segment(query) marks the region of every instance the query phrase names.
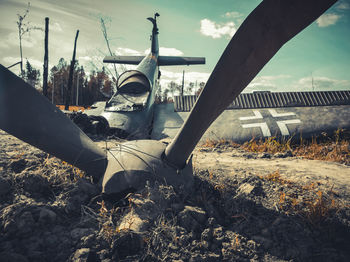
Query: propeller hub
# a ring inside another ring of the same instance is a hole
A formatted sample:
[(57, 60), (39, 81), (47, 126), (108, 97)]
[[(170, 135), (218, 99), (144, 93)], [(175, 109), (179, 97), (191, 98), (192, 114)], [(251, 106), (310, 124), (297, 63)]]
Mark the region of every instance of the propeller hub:
[(108, 165), (102, 183), (102, 193), (106, 196), (114, 198), (118, 198), (130, 192), (134, 192), (143, 189), (148, 180), (151, 185), (156, 181), (178, 188), (182, 187), (188, 192), (193, 183), (192, 161), (190, 157), (185, 166), (180, 170), (173, 166), (165, 160), (165, 156), (164, 152), (167, 144), (161, 141), (149, 140), (135, 140), (119, 144), (117, 147), (113, 148), (108, 151)]

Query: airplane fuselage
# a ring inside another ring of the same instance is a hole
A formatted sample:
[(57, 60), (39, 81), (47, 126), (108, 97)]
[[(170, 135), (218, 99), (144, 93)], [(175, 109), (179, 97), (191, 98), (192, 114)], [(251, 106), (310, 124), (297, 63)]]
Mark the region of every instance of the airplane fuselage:
[[(149, 54), (144, 57), (138, 56), (128, 56), (106, 57), (103, 62), (131, 64), (137, 64), (136, 69), (123, 72), (118, 79), (117, 86), (117, 91), (107, 103), (101, 115), (107, 119), (111, 129), (115, 131), (118, 136), (133, 139), (137, 139), (149, 137), (152, 126), (154, 111), (154, 103), (158, 85), (158, 80), (160, 76), (159, 65), (176, 65), (205, 64), (205, 58), (179, 57), (159, 56), (158, 31), (156, 18), (160, 15), (156, 13), (154, 18), (147, 18), (152, 22), (153, 26), (151, 38), (151, 49)], [(93, 114), (96, 112), (91, 112), (87, 114)]]

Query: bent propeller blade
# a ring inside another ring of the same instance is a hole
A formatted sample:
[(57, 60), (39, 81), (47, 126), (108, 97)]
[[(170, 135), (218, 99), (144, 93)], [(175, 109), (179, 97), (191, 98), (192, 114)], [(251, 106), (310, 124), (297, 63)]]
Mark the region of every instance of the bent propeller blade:
[(211, 124), (241, 92), (253, 79), (265, 65), (277, 52), (282, 46), (316, 19), (336, 2), (336, 0), (264, 0), (246, 19), (235, 34), (226, 48), (210, 77), (206, 85), (192, 109), (190, 114), (175, 137), (165, 150), (165, 155), (168, 161), (180, 168), (184, 166), (191, 153), (202, 136)]
[(57, 108), (36, 90), (28, 84), (0, 64), (0, 128), (12, 135), (83, 170), (98, 179), (103, 175), (107, 164), (107, 160), (103, 151), (99, 148), (68, 118)]

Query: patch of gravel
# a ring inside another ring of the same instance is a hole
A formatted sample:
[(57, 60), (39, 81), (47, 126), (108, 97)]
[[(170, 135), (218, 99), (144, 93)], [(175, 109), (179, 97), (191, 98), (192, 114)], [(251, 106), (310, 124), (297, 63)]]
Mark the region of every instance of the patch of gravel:
[[(175, 191), (171, 186), (158, 184), (152, 186), (148, 185), (141, 191), (130, 194), (114, 202), (103, 201), (100, 195), (100, 188), (87, 177), (82, 177), (75, 169), (59, 160), (12, 137), (1, 131), (0, 136), (1, 147), (0, 152), (0, 261), (201, 261), (348, 261), (350, 254), (350, 212), (349, 199), (330, 186), (318, 183), (303, 185), (283, 179), (277, 176), (269, 178), (254, 174), (247, 175), (246, 170), (239, 170), (231, 175), (224, 174), (225, 170), (218, 166), (210, 171), (197, 168), (195, 172), (195, 182), (191, 192)], [(269, 156), (245, 155), (246, 159), (257, 158), (269, 158)]]

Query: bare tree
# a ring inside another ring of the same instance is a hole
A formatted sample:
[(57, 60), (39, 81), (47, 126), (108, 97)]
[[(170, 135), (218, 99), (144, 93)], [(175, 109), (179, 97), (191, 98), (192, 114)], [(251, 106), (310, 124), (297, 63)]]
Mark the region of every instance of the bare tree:
[(76, 46), (79, 33), (79, 30), (77, 30), (75, 38), (74, 45), (73, 54), (70, 66), (70, 70), (69, 74), (68, 85), (66, 90), (65, 105), (65, 110), (69, 110), (69, 106), (71, 93), (73, 81), (73, 77), (75, 64), (76, 60), (75, 61), (76, 53)]
[(22, 42), (23, 37), (26, 33), (30, 33), (30, 31), (35, 30), (43, 30), (42, 28), (34, 26), (31, 26), (29, 21), (27, 22), (25, 22), (25, 18), (26, 18), (29, 12), (30, 4), (30, 2), (28, 2), (28, 6), (23, 15), (19, 14), (17, 14), (18, 19), (17, 24), (18, 28), (19, 44), (20, 50), (21, 64), (20, 62), (21, 75), (22, 79), (24, 77), (23, 62)]
[[(109, 53), (112, 56), (114, 56), (114, 54), (111, 50), (109, 42), (110, 39), (108, 37), (107, 30), (105, 22), (105, 19), (101, 17), (100, 20), (101, 28), (105, 41), (106, 42)], [(116, 67), (115, 63), (114, 65), (113, 63), (115, 74), (115, 79), (118, 79), (118, 73)]]
[(192, 95), (193, 90), (195, 86), (195, 83), (192, 82), (191, 81), (187, 87), (187, 94)]

